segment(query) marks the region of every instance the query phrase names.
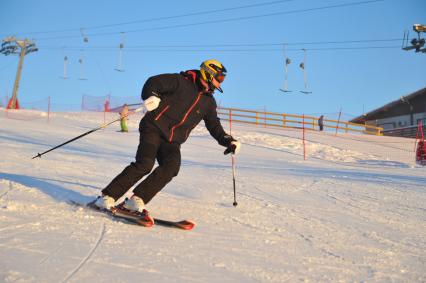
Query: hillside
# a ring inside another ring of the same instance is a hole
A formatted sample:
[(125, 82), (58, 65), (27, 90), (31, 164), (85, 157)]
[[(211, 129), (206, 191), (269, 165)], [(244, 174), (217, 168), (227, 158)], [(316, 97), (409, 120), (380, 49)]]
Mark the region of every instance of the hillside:
[[(2, 155), (0, 172), (0, 282), (272, 282), (317, 281), (420, 282), (426, 280), (426, 189), (426, 168), (414, 165), (413, 141), (401, 138), (343, 134), (336, 136), (329, 132), (306, 132), (308, 160), (303, 160), (301, 131), (292, 129), (274, 129), (233, 125), (232, 134), (240, 139), (243, 145), (241, 152), (237, 157), (236, 178), (238, 207), (233, 207), (232, 172), (230, 158), (201, 125), (194, 130), (189, 140), (182, 147), (182, 166), (178, 176), (147, 206), (153, 215), (169, 219), (190, 218), (198, 224), (193, 231), (187, 232), (161, 227), (143, 228), (68, 204), (70, 200), (85, 203), (98, 195), (104, 186), (132, 160), (138, 143), (137, 127), (140, 117), (131, 117), (128, 134), (118, 132), (118, 124), (96, 132), (36, 160), (31, 157), (103, 123), (103, 115), (96, 113), (55, 113), (48, 124), (45, 117), (34, 120), (7, 119), (4, 111), (0, 111), (0, 142)], [(109, 114), (105, 120), (115, 119), (117, 115)]]

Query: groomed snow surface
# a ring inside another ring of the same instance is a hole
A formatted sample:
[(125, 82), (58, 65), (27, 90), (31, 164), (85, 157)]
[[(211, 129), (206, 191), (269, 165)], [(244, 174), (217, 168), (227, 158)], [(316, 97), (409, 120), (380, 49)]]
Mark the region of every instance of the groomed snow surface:
[[(233, 207), (233, 194), (231, 157), (223, 155), (223, 148), (214, 141), (201, 123), (182, 147), (182, 166), (178, 176), (147, 205), (153, 216), (174, 220), (191, 219), (198, 224), (191, 232), (156, 226), (144, 228), (69, 204), (70, 200), (82, 203), (92, 200), (134, 157), (139, 137), (137, 129), (140, 117), (132, 116), (129, 122), (130, 133), (120, 133), (117, 123), (36, 159), (30, 159), (35, 155), (100, 125), (104, 120), (103, 113), (53, 113), (48, 124), (46, 115), (36, 115), (36, 119), (19, 119), (23, 114), (6, 117), (5, 111), (0, 111), (0, 282), (308, 282), (426, 282), (426, 169), (414, 164), (413, 140), (409, 139), (326, 132), (306, 131), (307, 160), (303, 160), (302, 132), (294, 129), (275, 129), (233, 124), (232, 134), (241, 140), (243, 147), (236, 160), (237, 207)], [(116, 119), (118, 114), (108, 114), (105, 121)]]

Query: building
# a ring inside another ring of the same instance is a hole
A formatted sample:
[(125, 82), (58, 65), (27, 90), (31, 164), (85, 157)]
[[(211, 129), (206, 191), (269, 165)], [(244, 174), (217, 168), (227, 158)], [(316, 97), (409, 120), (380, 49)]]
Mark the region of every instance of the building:
[(424, 88), (405, 96), (401, 96), (400, 98), (385, 105), (369, 112), (353, 119), (350, 122), (382, 127), (384, 135), (400, 136), (405, 137), (415, 137), (419, 121), (422, 121), (424, 132), (426, 128), (426, 88)]

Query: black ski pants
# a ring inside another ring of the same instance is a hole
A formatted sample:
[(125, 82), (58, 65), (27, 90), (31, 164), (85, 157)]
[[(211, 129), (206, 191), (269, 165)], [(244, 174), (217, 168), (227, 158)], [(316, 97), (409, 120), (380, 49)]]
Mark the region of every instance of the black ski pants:
[[(181, 162), (180, 144), (170, 143), (162, 136), (160, 131), (153, 125), (141, 122), (140, 131), (140, 141), (134, 162), (129, 165), (118, 175), (110, 183), (102, 192), (103, 193), (117, 200), (121, 197), (135, 184), (146, 175), (150, 173), (141, 183), (137, 185), (133, 191), (135, 195), (143, 199), (145, 205), (168, 183), (178, 174)], [(156, 159), (159, 165), (151, 172)]]

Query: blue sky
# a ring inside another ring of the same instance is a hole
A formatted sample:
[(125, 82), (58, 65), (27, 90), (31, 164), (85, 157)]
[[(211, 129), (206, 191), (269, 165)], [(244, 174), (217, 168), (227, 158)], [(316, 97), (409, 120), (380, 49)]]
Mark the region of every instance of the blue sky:
[[(416, 23), (426, 24), (426, 0), (387, 0), (370, 2), (359, 0), (226, 1), (64, 1), (42, 0), (38, 1), (0, 1), (0, 38), (11, 35), (33, 39), (40, 51), (26, 56), (18, 98), (23, 102), (37, 101), (50, 96), (55, 110), (78, 108), (83, 94), (139, 97), (144, 81), (150, 76), (161, 73), (171, 73), (198, 67), (202, 60), (213, 58), (221, 60), (228, 70), (228, 77), (223, 85), (224, 93), (215, 96), (222, 106), (252, 109), (265, 109), (278, 112), (334, 115), (342, 108), (347, 120), (426, 86), (426, 55), (400, 50), (404, 29), (410, 30), (410, 37), (415, 37), (411, 26)], [(18, 61), (18, 56), (5, 56), (0, 54), (0, 97), (11, 94)], [(284, 85), (284, 60), (282, 43), (286, 43), (286, 55), (292, 60), (288, 74), (288, 86), (293, 92), (287, 95), (277, 90)], [(298, 64), (303, 60), (303, 48), (307, 49), (306, 71), (311, 94), (307, 95), (297, 92), (304, 89), (303, 73)], [(122, 31), (124, 34), (123, 65), (125, 72), (116, 72), (117, 65)], [(64, 56), (68, 57), (68, 80), (62, 80)], [(80, 56), (84, 56), (84, 73), (87, 80), (80, 80)], [(80, 31), (81, 27), (89, 42), (85, 43)]]

